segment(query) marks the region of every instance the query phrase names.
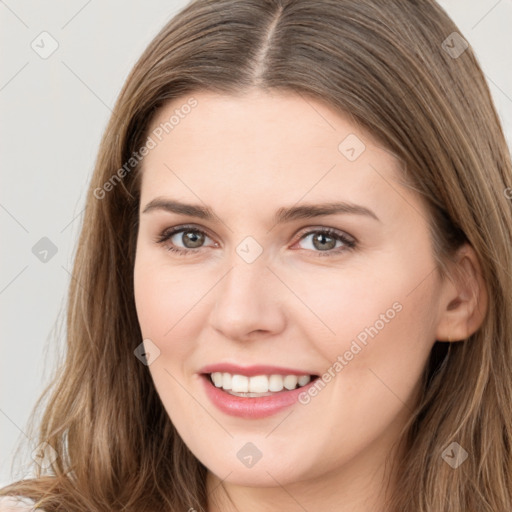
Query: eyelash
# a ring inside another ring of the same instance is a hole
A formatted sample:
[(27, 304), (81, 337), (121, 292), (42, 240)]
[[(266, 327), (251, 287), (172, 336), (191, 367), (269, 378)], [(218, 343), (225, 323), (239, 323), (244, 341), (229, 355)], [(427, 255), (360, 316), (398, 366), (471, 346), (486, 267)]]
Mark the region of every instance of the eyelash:
[[(352, 238), (339, 231), (332, 228), (322, 228), (318, 229), (312, 230), (306, 232), (300, 237), (298, 241), (301, 241), (309, 235), (321, 233), (340, 241), (344, 244), (345, 247), (339, 248), (337, 250), (333, 249), (326, 251), (315, 251), (319, 257), (331, 257), (337, 255), (343, 252), (352, 250), (356, 248), (356, 241)], [(206, 232), (193, 226), (179, 226), (165, 230), (156, 238), (156, 243), (164, 245), (173, 235), (182, 232), (190, 232), (201, 233), (208, 236)], [(198, 253), (201, 248), (197, 249), (183, 249), (172, 246), (166, 246), (167, 250), (181, 256), (187, 256), (194, 253)]]

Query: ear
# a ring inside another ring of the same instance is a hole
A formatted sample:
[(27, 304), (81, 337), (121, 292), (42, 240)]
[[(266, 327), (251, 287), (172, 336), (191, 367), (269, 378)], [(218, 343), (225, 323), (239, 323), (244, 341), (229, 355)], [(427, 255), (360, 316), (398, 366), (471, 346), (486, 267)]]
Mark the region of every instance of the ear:
[(472, 247), (467, 243), (458, 249), (454, 257), (448, 262), (449, 276), (444, 277), (442, 284), (439, 318), (435, 338), (439, 341), (459, 341), (467, 338), (480, 328), (486, 315), (488, 304), (488, 296), (477, 255)]

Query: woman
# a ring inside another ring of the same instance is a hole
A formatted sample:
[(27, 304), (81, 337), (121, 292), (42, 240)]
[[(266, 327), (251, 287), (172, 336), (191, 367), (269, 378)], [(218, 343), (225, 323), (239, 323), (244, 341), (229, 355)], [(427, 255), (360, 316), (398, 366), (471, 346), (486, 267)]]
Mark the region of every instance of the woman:
[(511, 205), (512, 163), (495, 108), (476, 58), (444, 11), (433, 1), (199, 0), (191, 3), (164, 27), (137, 62), (121, 93), (103, 139), (89, 193), (70, 291), (67, 359), (56, 381), (38, 433), (44, 463), (36, 478), (5, 487), (1, 494), (28, 497), (47, 512), (104, 510), (147, 511), (321, 510), (451, 512), (512, 510), (512, 300)]

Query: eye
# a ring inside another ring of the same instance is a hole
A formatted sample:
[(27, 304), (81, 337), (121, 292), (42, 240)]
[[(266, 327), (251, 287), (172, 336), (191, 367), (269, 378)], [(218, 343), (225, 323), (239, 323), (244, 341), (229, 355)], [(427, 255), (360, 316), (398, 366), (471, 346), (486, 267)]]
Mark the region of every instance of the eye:
[[(177, 226), (163, 231), (156, 240), (157, 243), (165, 246), (167, 250), (183, 256), (198, 253), (209, 236), (202, 230), (192, 226)], [(354, 238), (347, 234), (332, 228), (318, 228), (320, 229), (311, 230), (302, 235), (299, 242), (312, 237), (308, 247), (306, 248), (318, 253), (317, 256), (333, 256), (347, 250), (353, 250), (356, 246), (356, 242)], [(178, 243), (182, 243), (183, 247), (179, 247)], [(216, 247), (219, 244), (214, 243)], [(341, 244), (336, 247), (337, 243)]]
[[(165, 246), (170, 251), (182, 255), (187, 255), (199, 252), (199, 251), (195, 249), (200, 249), (206, 238), (209, 238), (205, 232), (197, 228), (190, 226), (181, 226), (167, 229), (158, 236), (156, 242)], [(178, 241), (184, 244), (183, 248), (176, 246)], [(171, 241), (171, 245), (167, 243)]]
[[(307, 245), (310, 245), (306, 249), (311, 249), (319, 253), (318, 256), (333, 256), (345, 251), (354, 249), (356, 246), (356, 242), (354, 238), (347, 234), (332, 228), (322, 228), (306, 232), (300, 239), (299, 242), (312, 237)], [(336, 244), (339, 243), (336, 251)]]

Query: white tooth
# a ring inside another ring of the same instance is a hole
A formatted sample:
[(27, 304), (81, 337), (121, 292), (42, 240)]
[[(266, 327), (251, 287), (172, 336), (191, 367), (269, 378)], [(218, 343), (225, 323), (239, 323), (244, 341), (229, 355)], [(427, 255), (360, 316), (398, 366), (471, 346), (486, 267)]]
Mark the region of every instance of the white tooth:
[(222, 387), (223, 383), (223, 377), (221, 372), (213, 372), (212, 375), (211, 374), (215, 386), (218, 387)]
[(248, 392), (249, 390), (249, 378), (246, 376), (235, 374), (236, 375), (232, 375), (232, 381), (231, 383), (232, 387), (232, 391), (237, 392)]
[(282, 390), (283, 388), (283, 377), (280, 375), (271, 375), (269, 379), (269, 385), (268, 390), (274, 392), (278, 392)]
[(303, 386), (309, 383), (311, 379), (309, 375), (303, 375), (298, 378), (298, 382), (299, 386)]
[(289, 390), (291, 390), (295, 389), (296, 385), (297, 385), (298, 379), (296, 375), (286, 375), (284, 379), (284, 387), (288, 389)]
[(280, 392), (285, 388), (288, 390), (293, 390), (298, 386), (303, 386), (307, 384), (311, 381), (311, 377), (307, 375), (298, 376), (294, 375), (261, 375), (250, 377), (237, 374), (234, 375), (227, 372), (212, 372), (211, 378), (215, 386), (236, 393), (251, 393), (260, 394), (272, 392)]
[(223, 373), (223, 377), (222, 384), (223, 389), (227, 390), (231, 390), (232, 382), (232, 375), (229, 373)]
[(256, 376), (250, 377), (249, 382), (249, 392), (260, 393), (265, 393), (269, 391), (269, 386), (268, 377), (265, 375)]

